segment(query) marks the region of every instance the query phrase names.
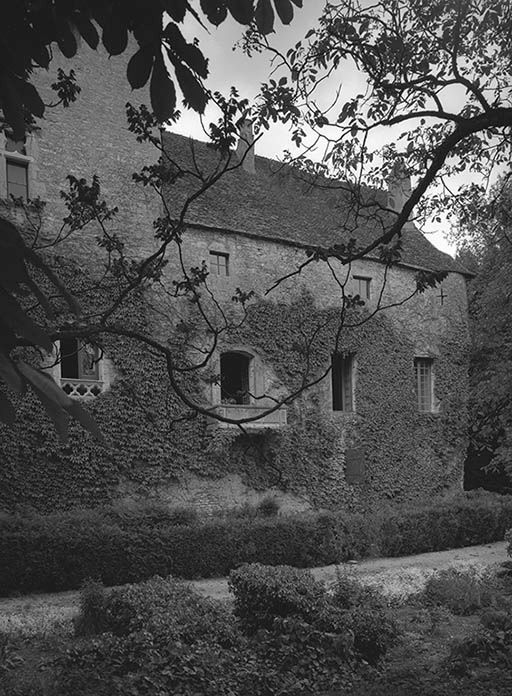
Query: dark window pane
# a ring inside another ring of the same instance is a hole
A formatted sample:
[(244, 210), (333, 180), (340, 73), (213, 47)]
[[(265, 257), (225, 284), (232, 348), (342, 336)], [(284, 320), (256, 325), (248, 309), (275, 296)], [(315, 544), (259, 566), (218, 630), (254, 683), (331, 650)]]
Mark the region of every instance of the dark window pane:
[(239, 353), (225, 353), (221, 355), (221, 402), (225, 403), (246, 404), (250, 403), (249, 386), (249, 369), (250, 357)]
[(229, 254), (222, 253), (218, 252), (210, 252), (210, 272), (214, 275), (225, 276), (229, 276)]
[(332, 387), (332, 407), (334, 411), (346, 411), (351, 412), (353, 409), (353, 356), (339, 353), (332, 354), (332, 367), (331, 371)]
[(76, 339), (61, 339), (60, 344), (61, 366), (61, 378), (77, 379), (79, 378), (78, 353), (78, 343)]

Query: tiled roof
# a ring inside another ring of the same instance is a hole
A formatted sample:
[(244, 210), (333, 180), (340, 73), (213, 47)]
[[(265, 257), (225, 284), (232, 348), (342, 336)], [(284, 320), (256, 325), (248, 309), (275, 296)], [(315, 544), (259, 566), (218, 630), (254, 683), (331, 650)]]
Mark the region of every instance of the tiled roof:
[[(371, 208), (370, 213), (362, 211), (356, 220), (347, 205), (348, 197), (335, 180), (323, 179), (321, 188), (300, 179), (279, 162), (255, 156), (255, 173), (247, 172), (242, 166), (226, 173), (207, 191), (196, 199), (189, 208), (185, 219), (187, 223), (244, 234), (281, 242), (314, 247), (319, 246), (328, 247), (355, 238), (358, 246), (366, 245), (383, 232), (383, 214)], [(432, 245), (414, 225), (408, 223), (402, 234), (401, 263), (420, 269), (445, 270), (471, 275), (462, 265)], [(184, 170), (193, 170), (196, 165), (206, 173), (212, 172), (219, 156), (203, 143), (179, 135), (163, 132), (163, 144), (166, 151)], [(187, 174), (166, 190), (165, 196), (171, 211), (180, 211), (187, 196), (198, 187), (198, 180)], [(233, 154), (233, 164), (239, 162)]]

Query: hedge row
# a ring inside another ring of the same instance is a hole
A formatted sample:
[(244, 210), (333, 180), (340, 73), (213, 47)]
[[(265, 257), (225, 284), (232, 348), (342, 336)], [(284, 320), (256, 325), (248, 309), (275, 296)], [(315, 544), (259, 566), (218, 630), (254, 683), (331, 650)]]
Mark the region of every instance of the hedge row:
[(78, 510), (46, 516), (0, 515), (0, 596), (15, 592), (54, 591), (78, 588), (85, 578), (99, 579), (107, 586), (141, 581), (156, 575), (171, 575), (187, 579), (224, 576), (244, 563), (314, 567), (370, 556), (399, 556), (492, 542), (503, 539), (506, 529), (512, 526), (512, 499), (495, 494), (473, 493), (459, 496), (420, 508), (396, 510), (365, 515), (332, 512), (258, 519), (219, 519), (201, 523), (177, 524), (161, 510), (156, 514), (142, 508), (128, 515), (121, 515), (113, 509)]

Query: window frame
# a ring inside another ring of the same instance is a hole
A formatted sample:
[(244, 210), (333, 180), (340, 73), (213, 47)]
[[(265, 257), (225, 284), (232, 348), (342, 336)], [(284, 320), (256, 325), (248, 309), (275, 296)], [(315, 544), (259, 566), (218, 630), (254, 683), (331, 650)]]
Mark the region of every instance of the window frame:
[[(35, 160), (33, 156), (33, 150), (37, 148), (32, 134), (28, 134), (25, 143), (22, 148), (23, 152), (13, 149), (8, 149), (10, 142), (14, 142), (3, 133), (0, 133), (0, 160), (2, 160), (0, 168), (0, 198), (12, 201), (9, 189), (8, 172), (8, 164), (11, 163), (15, 165), (21, 166), (25, 169), (26, 177), (26, 186), (25, 190), (26, 196), (22, 195), (21, 198), (26, 202), (34, 196), (35, 184)], [(13, 195), (16, 198), (20, 198), (20, 196)]]
[[(368, 276), (358, 275), (353, 275), (353, 280), (357, 282), (357, 287), (358, 291), (357, 293), (362, 299), (371, 300), (371, 285), (372, 277)], [(362, 281), (364, 284), (364, 293), (361, 292), (361, 287)]]
[[(253, 403), (254, 399), (254, 391), (253, 387), (254, 379), (254, 356), (247, 352), (236, 350), (226, 350), (221, 353), (219, 357), (220, 375), (220, 404), (226, 404), (244, 406)], [(244, 400), (237, 400), (233, 401), (233, 396), (229, 400), (224, 398), (223, 375), (223, 360), (228, 356), (235, 356), (244, 360), (246, 372), (241, 379), (241, 383), (246, 383), (246, 390), (240, 398)]]
[[(9, 199), (12, 197), (17, 198), (21, 198), (25, 201), (29, 201), (29, 164), (26, 158), (21, 159), (17, 157), (12, 157), (10, 154), (5, 156), (5, 170), (6, 192)], [(9, 176), (9, 167), (15, 167), (24, 171), (24, 176), (25, 180), (23, 184), (16, 182), (10, 181)], [(24, 191), (21, 195), (14, 194), (9, 187), (13, 185), (23, 187)]]
[[(94, 348), (97, 356), (97, 379), (84, 375), (80, 376), (81, 371), (79, 362), (77, 363), (78, 373), (77, 377), (62, 375), (62, 349), (60, 341), (55, 341), (53, 353), (48, 357), (51, 362), (51, 371), (56, 382), (71, 398), (86, 399), (95, 398), (107, 390), (110, 385), (111, 374), (111, 370), (107, 370), (106, 360), (105, 356), (100, 354), (97, 348)], [(80, 342), (80, 339), (68, 339), (76, 341), (77, 347)]]
[[(218, 278), (230, 277), (230, 255), (228, 252), (211, 249), (209, 251), (209, 271), (212, 276)], [(219, 260), (224, 260), (223, 264), (219, 264)], [(225, 272), (220, 272), (220, 269), (224, 269)]]
[(434, 384), (435, 377), (434, 360), (431, 356), (414, 356), (414, 377), (416, 400), (416, 405), (418, 413), (436, 413), (435, 407)]
[(331, 354), (331, 408), (334, 413), (356, 413), (355, 392), (356, 358), (355, 353), (339, 351)]

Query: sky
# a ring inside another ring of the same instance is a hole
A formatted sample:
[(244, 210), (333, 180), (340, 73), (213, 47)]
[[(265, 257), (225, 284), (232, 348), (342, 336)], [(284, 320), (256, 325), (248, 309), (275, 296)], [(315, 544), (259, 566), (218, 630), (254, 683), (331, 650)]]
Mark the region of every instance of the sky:
[[(188, 41), (197, 36), (201, 50), (209, 59), (210, 75), (205, 84), (213, 91), (217, 90), (226, 95), (232, 85), (236, 86), (241, 96), (253, 101), (259, 92), (260, 84), (268, 80), (273, 68), (270, 55), (265, 53), (248, 58), (236, 44), (242, 36), (244, 28), (229, 17), (218, 28), (208, 25), (207, 31), (194, 20), (187, 20), (183, 32)], [(289, 26), (283, 26), (276, 17), (275, 32), (269, 36), (271, 43), (281, 50), (286, 50), (300, 40), (315, 23), (323, 7), (323, 0), (304, 0), (304, 9), (295, 8), (295, 17)], [(270, 158), (282, 159), (284, 149), (298, 155), (298, 151), (291, 141), (288, 126), (275, 125), (257, 142), (256, 153)], [(353, 96), (364, 89), (364, 79), (354, 66), (344, 66), (341, 76), (337, 75), (335, 83), (325, 85), (323, 96), (330, 100), (329, 90), (334, 94), (341, 84), (341, 96)], [(198, 115), (184, 107), (181, 118), (172, 130), (184, 135), (203, 140), (207, 138)], [(445, 238), (448, 223), (443, 220), (441, 224), (426, 226), (422, 230), (433, 244), (443, 251), (455, 255), (455, 247)], [(208, 107), (202, 120), (206, 126), (218, 117), (213, 108)], [(316, 157), (321, 158), (320, 151)]]

